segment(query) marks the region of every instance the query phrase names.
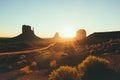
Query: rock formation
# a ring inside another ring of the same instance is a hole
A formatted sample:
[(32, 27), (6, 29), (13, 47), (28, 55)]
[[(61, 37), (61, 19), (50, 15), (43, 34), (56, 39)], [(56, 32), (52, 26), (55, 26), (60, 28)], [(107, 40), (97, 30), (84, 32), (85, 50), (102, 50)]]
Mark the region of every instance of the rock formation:
[(37, 37), (34, 33), (34, 27), (32, 31), (31, 29), (31, 26), (27, 25), (23, 25), (22, 28), (22, 33), (19, 35), (10, 39), (7, 40), (10, 41), (18, 41), (22, 42), (27, 41), (32, 41), (41, 40), (41, 38)]
[(53, 38), (55, 39), (59, 39), (60, 37), (58, 32), (56, 32)]
[(94, 44), (101, 43), (111, 40), (120, 39), (120, 31), (114, 31), (112, 32), (96, 32), (90, 35), (84, 39), (82, 43), (89, 44)]
[(31, 26), (27, 25), (23, 25), (22, 28), (22, 34), (27, 35), (35, 34), (34, 33), (34, 27), (33, 30), (31, 30)]
[(83, 29), (79, 29), (76, 33), (76, 40), (81, 40), (85, 38), (86, 38), (86, 31)]

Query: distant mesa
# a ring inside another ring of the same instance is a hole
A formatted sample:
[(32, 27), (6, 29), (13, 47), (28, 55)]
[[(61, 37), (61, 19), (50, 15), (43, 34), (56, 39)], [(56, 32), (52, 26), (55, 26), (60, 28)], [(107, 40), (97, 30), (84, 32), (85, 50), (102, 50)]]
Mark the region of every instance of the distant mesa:
[(22, 33), (19, 35), (15, 37), (9, 39), (6, 41), (18, 41), (22, 42), (27, 41), (32, 41), (41, 40), (41, 38), (37, 37), (34, 33), (34, 29), (35, 28), (31, 29), (31, 26), (27, 25), (23, 25), (22, 28)]
[(86, 38), (86, 31), (83, 29), (79, 29), (76, 33), (76, 40), (81, 40), (85, 38)]
[[(120, 31), (106, 32), (96, 32), (88, 36), (86, 36), (86, 31), (83, 29), (79, 29), (76, 33), (76, 35), (75, 40), (80, 42), (80, 44), (93, 44), (105, 42), (110, 40), (119, 39), (120, 39)], [(34, 32), (34, 28), (30, 28), (32, 27), (28, 25), (23, 25), (22, 28), (22, 33), (15, 37), (11, 38), (2, 39), (1, 41), (10, 42), (8, 41), (15, 42), (24, 42), (27, 41), (25, 42), (32, 41), (36, 41), (43, 40), (43, 39), (36, 36)], [(57, 31), (52, 39), (58, 40), (62, 38), (60, 37), (58, 32)]]
[(53, 38), (55, 39), (59, 39), (60, 37), (58, 32), (56, 32)]
[(15, 39), (28, 40), (26, 41), (30, 40), (28, 41), (36, 40), (40, 40), (42, 38), (37, 37), (34, 33), (34, 29), (35, 28), (31, 29), (31, 26), (27, 25), (23, 25), (22, 28), (22, 34), (19, 35), (13, 38)]
[(111, 32), (96, 32), (90, 35), (84, 39), (82, 43), (89, 44), (94, 44), (101, 43), (111, 40), (120, 39), (120, 31), (113, 31)]

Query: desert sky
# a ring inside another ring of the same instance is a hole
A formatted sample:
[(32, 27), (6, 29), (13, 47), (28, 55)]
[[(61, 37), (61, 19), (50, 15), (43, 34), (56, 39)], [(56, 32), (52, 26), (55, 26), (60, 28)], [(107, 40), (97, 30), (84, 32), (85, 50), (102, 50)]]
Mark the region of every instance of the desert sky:
[(53, 36), (55, 32), (59, 32), (60, 36), (65, 37), (74, 37), (77, 30), (80, 29), (84, 29), (87, 31), (87, 35), (88, 35), (94, 32), (116, 31), (119, 31), (120, 29), (120, 0), (0, 0), (0, 37), (12, 37), (17, 35), (21, 33), (21, 29), (23, 24), (29, 25), (35, 28), (35, 34), (40, 37), (51, 37)]

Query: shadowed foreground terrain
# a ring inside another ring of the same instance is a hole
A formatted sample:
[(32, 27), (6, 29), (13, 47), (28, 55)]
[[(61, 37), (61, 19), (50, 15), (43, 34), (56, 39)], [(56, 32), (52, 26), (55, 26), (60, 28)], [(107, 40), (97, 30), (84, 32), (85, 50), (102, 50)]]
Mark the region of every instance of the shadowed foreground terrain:
[[(115, 35), (113, 40), (113, 36), (106, 35), (107, 38), (105, 39), (102, 38), (103, 34), (105, 35), (105, 33), (100, 33), (100, 38), (97, 32), (97, 35), (93, 34), (87, 37), (82, 40), (70, 39), (63, 39), (59, 37), (58, 36), (50, 39), (43, 39), (39, 38), (39, 39), (35, 36), (34, 35), (33, 31), (31, 31), (30, 27), (27, 27), (28, 32), (24, 32), (24, 28), (23, 27), (23, 32), (19, 36), (12, 38), (1, 38), (0, 41), (0, 80), (51, 80), (59, 80), (59, 78), (66, 80), (74, 80), (72, 79), (79, 80), (120, 80), (120, 62), (119, 64), (120, 58), (120, 40), (119, 35), (118, 33), (116, 38)], [(21, 39), (21, 35), (27, 36), (29, 35), (29, 33), (38, 39), (31, 39), (33, 40), (31, 41), (22, 37)], [(99, 41), (98, 42), (99, 39), (104, 39)], [(56, 77), (56, 76), (60, 76), (61, 77)], [(76, 77), (76, 79), (74, 78), (72, 77)], [(112, 34), (114, 34), (113, 33), (109, 33)], [(26, 30), (26, 26), (25, 29)]]
[[(101, 44), (83, 45), (80, 46), (76, 41), (58, 42), (55, 43), (50, 45), (50, 46), (42, 48), (42, 50), (40, 49), (31, 50), (23, 51), (18, 51), (19, 54), (16, 54), (16, 52), (8, 52), (8, 54), (2, 52), (1, 54), (5, 54), (0, 56), (0, 79), (3, 80), (26, 80), (24, 79), (33, 80), (48, 80), (48, 75), (54, 70), (64, 65), (74, 66), (74, 67), (81, 63), (87, 56), (91, 55), (98, 56), (105, 59), (110, 61), (110, 67), (112, 71), (112, 73), (107, 76), (112, 75), (112, 77), (113, 79), (110, 80), (118, 80), (120, 79), (115, 79), (119, 76), (120, 68), (120, 63), (119, 65), (120, 57), (120, 40), (118, 39), (116, 40), (111, 40), (107, 42), (105, 42)], [(103, 72), (102, 75), (104, 72), (103, 70)], [(110, 73), (109, 70), (108, 72)], [(87, 80), (89, 79), (84, 79)], [(93, 77), (95, 77), (94, 75)], [(5, 76), (7, 77), (4, 77)]]

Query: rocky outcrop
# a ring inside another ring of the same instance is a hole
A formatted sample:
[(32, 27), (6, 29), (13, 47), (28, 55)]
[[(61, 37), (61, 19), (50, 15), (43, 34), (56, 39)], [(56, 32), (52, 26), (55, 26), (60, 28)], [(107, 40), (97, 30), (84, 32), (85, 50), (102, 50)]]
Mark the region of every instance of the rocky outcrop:
[(58, 32), (56, 32), (53, 38), (55, 39), (59, 39), (60, 37)]
[(79, 29), (76, 33), (76, 40), (81, 40), (85, 38), (86, 38), (86, 31), (83, 29)]

